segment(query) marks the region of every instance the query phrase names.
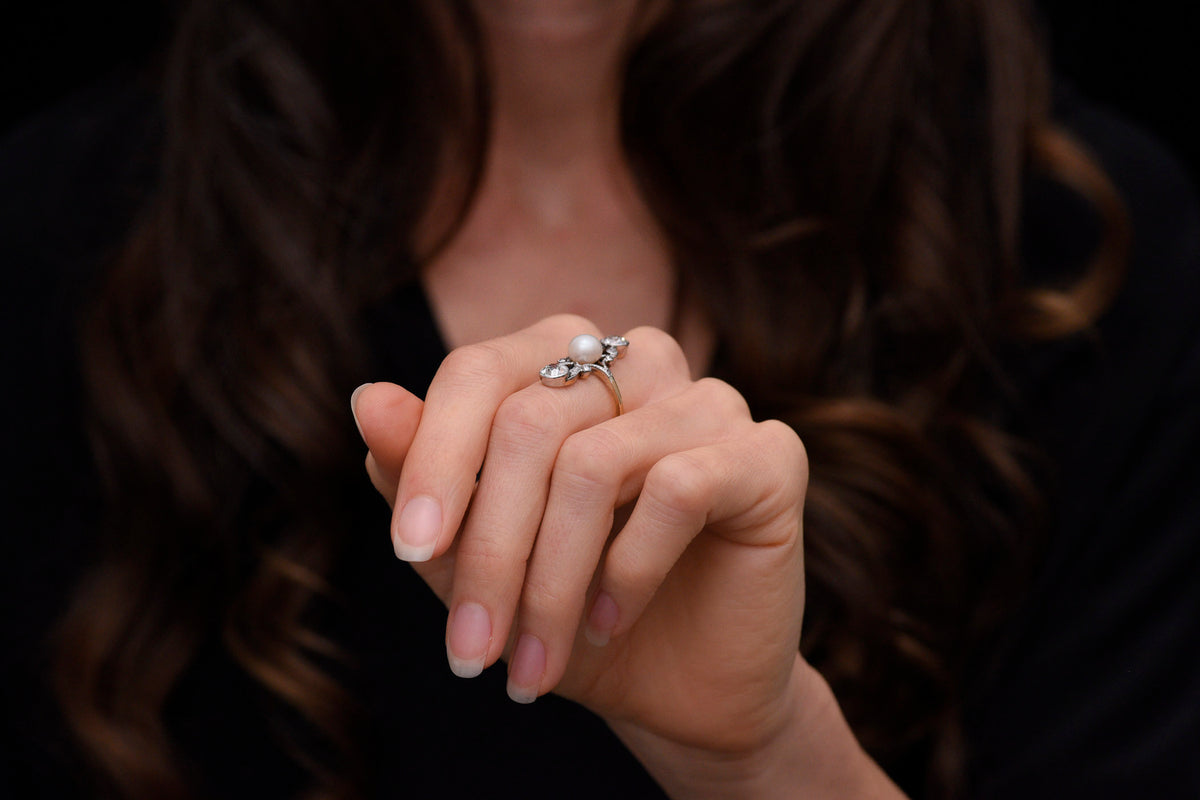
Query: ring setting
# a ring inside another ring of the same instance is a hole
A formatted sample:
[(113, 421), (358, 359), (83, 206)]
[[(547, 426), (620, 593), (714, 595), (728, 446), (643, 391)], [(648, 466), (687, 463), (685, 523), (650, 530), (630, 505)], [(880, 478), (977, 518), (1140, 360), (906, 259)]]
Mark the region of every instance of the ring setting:
[(629, 343), (624, 336), (608, 336), (601, 339), (589, 334), (582, 334), (573, 338), (568, 344), (568, 356), (541, 368), (539, 375), (543, 385), (557, 388), (569, 385), (579, 378), (594, 373), (599, 373), (605, 378), (613, 397), (617, 416), (623, 413), (623, 403), (618, 385), (611, 371), (612, 362), (624, 356)]

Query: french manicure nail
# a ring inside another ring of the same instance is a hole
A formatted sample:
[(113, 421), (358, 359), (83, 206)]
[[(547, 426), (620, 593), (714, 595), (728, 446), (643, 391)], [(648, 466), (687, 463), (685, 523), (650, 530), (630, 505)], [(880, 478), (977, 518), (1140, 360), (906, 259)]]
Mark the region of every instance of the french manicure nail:
[(410, 499), (404, 506), (393, 531), (393, 540), (396, 556), (402, 560), (412, 562), (423, 562), (431, 559), (442, 525), (442, 515), (440, 503), (432, 497), (419, 495)]
[(361, 385), (354, 390), (350, 399), (350, 406), (353, 419), (360, 435), (365, 441), (361, 425), (358, 419), (356, 411), (356, 403), (361, 391), (373, 384), (369, 382)]
[(538, 638), (530, 634), (521, 634), (510, 663), (507, 687), (507, 693), (514, 702), (525, 704), (532, 703), (538, 696), (540, 684), (544, 675), (546, 666), (546, 658), (544, 646)]
[(585, 636), (589, 642), (595, 646), (604, 646), (609, 642), (611, 635), (617, 624), (619, 616), (619, 610), (613, 598), (606, 592), (601, 589), (595, 597), (585, 627)]
[(486, 609), (478, 603), (471, 602), (459, 605), (454, 612), (447, 635), (447, 651), (450, 668), (455, 675), (464, 678), (472, 678), (478, 676), (483, 670), (492, 635), (490, 618)]

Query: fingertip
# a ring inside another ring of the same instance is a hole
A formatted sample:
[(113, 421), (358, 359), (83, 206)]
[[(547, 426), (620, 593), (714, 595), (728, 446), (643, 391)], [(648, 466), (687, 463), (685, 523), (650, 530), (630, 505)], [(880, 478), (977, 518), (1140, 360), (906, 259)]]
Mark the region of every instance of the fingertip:
[(459, 605), (452, 611), (447, 629), (446, 644), (449, 666), (454, 674), (463, 678), (472, 678), (481, 674), (487, 663), (487, 657), (492, 641), (492, 627), (489, 613), (480, 603), (468, 602)]
[(351, 411), (360, 435), (385, 475), (398, 475), (421, 420), (423, 401), (405, 389), (395, 384), (383, 382), (363, 383), (351, 394)]
[(510, 663), (507, 692), (511, 700), (518, 703), (527, 704), (534, 702), (540, 694), (540, 687), (545, 675), (547, 662), (545, 647), (539, 638), (527, 633), (520, 635)]
[(393, 525), (392, 536), (395, 553), (398, 559), (410, 562), (424, 562), (432, 558), (442, 527), (443, 517), (441, 504), (434, 498), (426, 495), (418, 495), (405, 502)]
[(364, 389), (369, 387), (373, 384), (368, 382), (360, 385), (353, 391), (350, 400), (350, 408), (353, 419), (360, 436), (365, 442), (366, 438), (357, 412), (357, 402)]
[(615, 601), (608, 592), (601, 590), (595, 596), (585, 626), (584, 634), (586, 639), (594, 646), (601, 647), (607, 645), (619, 621), (619, 610)]
[(355, 389), (351, 397), (351, 409), (356, 422), (367, 438), (371, 438), (378, 433), (391, 433), (398, 425), (406, 428), (412, 427), (410, 422), (423, 406), (421, 399), (406, 389), (396, 384), (387, 382), (367, 382)]

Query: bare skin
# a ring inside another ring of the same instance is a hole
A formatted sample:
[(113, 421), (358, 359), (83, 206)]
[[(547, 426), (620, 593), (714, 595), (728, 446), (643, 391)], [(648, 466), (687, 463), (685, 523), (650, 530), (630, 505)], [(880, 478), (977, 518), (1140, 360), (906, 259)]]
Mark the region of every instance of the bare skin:
[(635, 188), (618, 141), (619, 64), (637, 3), (623, 2), (483, 3), (478, 4), (494, 63), (495, 111), (484, 179), (461, 231), (424, 270), (424, 281), (444, 337), (452, 347), (494, 338), (527, 326), (551, 313), (577, 313), (615, 334), (643, 324), (673, 330), (698, 370), (706, 363), (712, 339), (695, 307), (675, 308), (675, 278), (661, 233)]
[[(807, 480), (807, 457), (797, 435), (783, 423), (754, 421), (739, 393), (725, 383), (703, 378), (713, 338), (694, 309), (674, 310), (675, 281), (661, 236), (633, 187), (616, 141), (617, 72), (635, 2), (500, 0), (477, 3), (494, 61), (497, 105), (486, 176), (464, 228), (423, 274), (443, 333), (455, 348), (436, 375), (424, 402), (395, 384), (373, 383), (357, 390), (351, 404), (369, 450), (366, 468), (376, 489), (393, 505), (392, 542), (448, 606), (447, 653), (451, 669), (465, 678), (505, 659), (512, 699), (525, 703), (553, 690), (602, 716), (672, 796), (680, 798), (899, 797), (900, 793), (858, 746), (824, 680), (797, 654), (804, 603), (802, 512)], [(614, 418), (611, 400), (598, 378), (563, 390), (539, 385), (537, 368), (563, 354), (572, 335), (629, 332), (629, 354), (614, 367), (625, 395), (625, 413)]]

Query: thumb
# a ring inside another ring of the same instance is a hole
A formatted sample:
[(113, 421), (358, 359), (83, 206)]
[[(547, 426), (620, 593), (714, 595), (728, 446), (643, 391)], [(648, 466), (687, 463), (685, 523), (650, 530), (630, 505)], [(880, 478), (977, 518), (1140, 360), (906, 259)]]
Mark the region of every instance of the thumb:
[[(365, 384), (356, 389), (351, 398), (351, 410), (360, 433), (369, 449), (365, 464), (373, 485), (390, 505), (394, 505), (401, 468), (419, 424), (424, 404), (422, 400), (398, 385), (382, 382)], [(411, 565), (445, 603), (448, 598), (452, 582), (457, 550), (457, 538), (448, 552), (429, 562)]]
[(396, 384), (380, 382), (364, 384), (356, 389), (351, 398), (351, 411), (360, 433), (369, 451), (366, 460), (366, 467), (374, 486), (390, 504), (394, 503), (396, 490), (402, 466), (420, 421), (424, 401)]

